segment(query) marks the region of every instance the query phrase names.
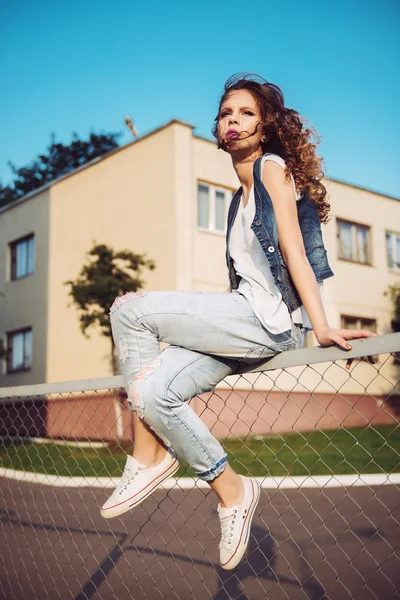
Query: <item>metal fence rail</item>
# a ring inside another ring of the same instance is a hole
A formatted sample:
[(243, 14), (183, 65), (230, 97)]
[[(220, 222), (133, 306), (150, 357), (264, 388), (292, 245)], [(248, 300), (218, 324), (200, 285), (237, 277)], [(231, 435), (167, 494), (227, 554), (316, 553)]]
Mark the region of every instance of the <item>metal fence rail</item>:
[[(1, 574), (0, 599), (164, 599), (224, 600), (303, 599), (388, 599), (400, 597), (400, 360), (400, 333), (355, 341), (349, 353), (336, 348), (314, 348), (284, 353), (228, 378), (211, 393), (191, 399), (190, 404), (223, 443), (233, 467), (240, 473), (258, 476), (263, 488), (253, 527), (248, 557), (235, 571), (225, 572), (218, 565), (219, 524), (216, 515), (217, 498), (206, 483), (197, 479), (185, 463), (177, 474), (132, 512), (106, 522), (98, 511), (117, 480), (133, 444), (132, 418), (119, 377), (5, 388), (0, 388), (0, 514)], [(349, 371), (344, 367), (346, 358), (355, 358)], [(374, 355), (375, 365), (359, 358)]]

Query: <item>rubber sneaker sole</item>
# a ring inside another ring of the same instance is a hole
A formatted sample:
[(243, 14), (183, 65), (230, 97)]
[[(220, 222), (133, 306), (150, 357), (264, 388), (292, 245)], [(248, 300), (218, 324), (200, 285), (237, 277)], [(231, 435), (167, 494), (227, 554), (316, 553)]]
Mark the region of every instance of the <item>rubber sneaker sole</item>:
[(105, 509), (101, 508), (100, 513), (103, 518), (108, 519), (119, 516), (129, 511), (137, 506), (145, 500), (149, 496), (165, 481), (174, 475), (178, 471), (180, 464), (178, 460), (175, 460), (166, 470), (140, 490), (130, 498), (118, 504)]

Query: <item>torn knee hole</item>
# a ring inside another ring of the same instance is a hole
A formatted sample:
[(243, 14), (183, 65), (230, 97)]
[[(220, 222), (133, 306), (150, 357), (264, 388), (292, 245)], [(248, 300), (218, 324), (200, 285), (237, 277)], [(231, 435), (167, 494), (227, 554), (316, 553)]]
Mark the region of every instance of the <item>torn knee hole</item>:
[(114, 302), (111, 307), (109, 313), (110, 315), (123, 304), (129, 300), (136, 298), (145, 296), (149, 293), (145, 290), (140, 290), (137, 292), (126, 292), (124, 295), (116, 297)]
[(132, 410), (135, 410), (140, 418), (144, 418), (144, 409), (143, 388), (143, 384), (147, 379), (158, 367), (161, 363), (161, 359), (158, 359), (145, 366), (135, 377), (129, 384), (129, 388), (128, 399), (130, 403)]
[(121, 335), (118, 341), (118, 354), (121, 365), (124, 365), (127, 361), (129, 354), (128, 349), (128, 345), (126, 337), (123, 335)]

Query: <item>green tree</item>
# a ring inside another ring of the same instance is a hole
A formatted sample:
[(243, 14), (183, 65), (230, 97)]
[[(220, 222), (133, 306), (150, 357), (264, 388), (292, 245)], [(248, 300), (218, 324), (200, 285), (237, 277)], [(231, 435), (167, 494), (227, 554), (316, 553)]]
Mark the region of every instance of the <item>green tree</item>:
[(17, 168), (12, 162), (8, 163), (14, 175), (14, 179), (11, 184), (3, 187), (0, 182), (0, 207), (4, 206), (43, 186), (52, 181), (107, 153), (118, 146), (117, 140), (121, 134), (117, 133), (96, 134), (92, 132), (87, 140), (81, 140), (75, 132), (72, 136), (72, 142), (68, 145), (56, 143), (54, 132), (51, 136), (50, 144), (45, 153), (40, 155), (25, 167)]
[(89, 250), (86, 256), (88, 260), (83, 266), (77, 279), (64, 282), (69, 288), (69, 294), (79, 312), (80, 330), (88, 338), (87, 330), (91, 327), (96, 326), (100, 329), (101, 334), (110, 339), (110, 350), (112, 370), (113, 374), (117, 374), (117, 366), (109, 316), (110, 309), (116, 297), (127, 292), (135, 292), (142, 288), (144, 284), (142, 277), (142, 272), (144, 268), (152, 270), (156, 267), (153, 260), (147, 259), (145, 254), (136, 254), (128, 250), (116, 251), (112, 248), (104, 244), (98, 244), (94, 243), (93, 249)]

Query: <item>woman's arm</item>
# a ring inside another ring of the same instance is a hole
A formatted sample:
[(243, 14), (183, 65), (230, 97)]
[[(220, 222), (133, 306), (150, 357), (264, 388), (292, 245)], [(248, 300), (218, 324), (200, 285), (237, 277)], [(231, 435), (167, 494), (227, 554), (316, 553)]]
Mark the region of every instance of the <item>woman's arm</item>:
[(371, 332), (364, 330), (331, 329), (328, 324), (322, 304), (317, 282), (313, 271), (307, 258), (298, 219), (296, 202), (292, 182), (285, 182), (285, 173), (281, 166), (272, 161), (266, 161), (263, 169), (262, 180), (271, 198), (277, 222), (280, 251), (311, 322), (314, 333), (320, 345), (328, 346), (334, 343), (348, 350), (352, 349), (347, 340), (363, 337), (369, 337), (375, 335)]

